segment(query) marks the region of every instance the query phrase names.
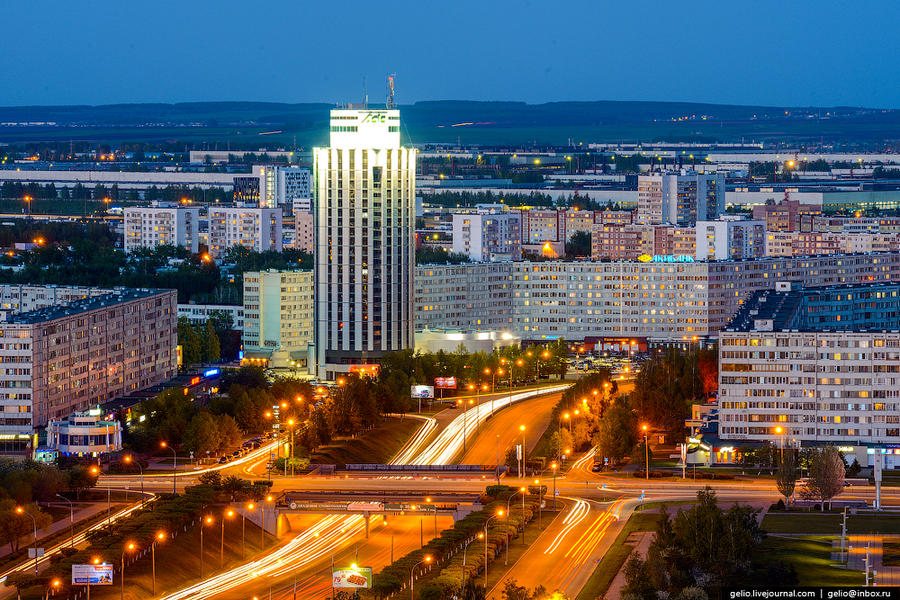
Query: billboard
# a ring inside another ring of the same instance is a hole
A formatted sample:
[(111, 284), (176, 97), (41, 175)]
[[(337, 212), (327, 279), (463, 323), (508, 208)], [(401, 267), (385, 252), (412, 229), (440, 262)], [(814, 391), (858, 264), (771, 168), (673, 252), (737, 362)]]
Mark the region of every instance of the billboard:
[(334, 568), (332, 574), (333, 588), (356, 589), (371, 588), (372, 584), (372, 575), (373, 569), (370, 567), (352, 567), (348, 568)]
[(414, 398), (434, 398), (434, 386), (417, 385), (413, 385), (411, 388), (411, 396)]
[(72, 585), (113, 585), (113, 565), (109, 564), (91, 565), (93, 564), (72, 564)]
[(438, 389), (456, 389), (457, 385), (456, 377), (436, 377), (435, 380), (435, 387)]

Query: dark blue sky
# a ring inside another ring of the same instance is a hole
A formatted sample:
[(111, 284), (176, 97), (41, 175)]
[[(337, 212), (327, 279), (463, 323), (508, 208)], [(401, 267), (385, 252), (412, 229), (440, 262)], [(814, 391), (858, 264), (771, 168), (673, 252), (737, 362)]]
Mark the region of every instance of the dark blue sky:
[(900, 1), (721, 1), (592, 0), (495, 2), (488, 0), (358, 2), (283, 0), (203, 0), (155, 1), (34, 0), (2, 3), (4, 25), (0, 45), (0, 105), (249, 100), (297, 102), (358, 100), (366, 76), (371, 101), (383, 101), (385, 73), (397, 72), (399, 102), (438, 99), (518, 100), (534, 103), (563, 100), (654, 100), (786, 105), (856, 105), (900, 108)]

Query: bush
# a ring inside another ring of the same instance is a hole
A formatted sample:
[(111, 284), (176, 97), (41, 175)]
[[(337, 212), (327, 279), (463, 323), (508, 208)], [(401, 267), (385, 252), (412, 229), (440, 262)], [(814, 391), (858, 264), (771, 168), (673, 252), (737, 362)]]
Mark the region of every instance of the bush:
[(772, 504), (769, 509), (770, 512), (775, 511), (784, 511), (786, 507), (784, 502), (783, 499), (779, 499), (776, 503)]
[[(656, 478), (672, 477), (673, 473), (670, 471), (650, 470), (649, 474), (649, 478), (653, 479)], [(633, 477), (645, 478), (645, 470), (638, 470), (633, 473)]]

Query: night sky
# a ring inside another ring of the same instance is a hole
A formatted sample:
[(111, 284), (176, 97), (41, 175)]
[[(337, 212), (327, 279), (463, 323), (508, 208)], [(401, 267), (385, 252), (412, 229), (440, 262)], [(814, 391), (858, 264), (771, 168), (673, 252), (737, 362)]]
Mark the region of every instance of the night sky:
[(662, 100), (741, 104), (900, 107), (900, 1), (741, 2), (615, 1), (432, 2), (427, 0), (380, 2), (274, 0), (254, 1), (205, 0), (105, 2), (85, 0), (34, 0), (2, 3), (3, 32), (0, 38), (0, 105), (75, 104), (241, 100), (292, 102), (330, 102), (359, 101), (366, 76), (370, 101), (383, 102), (386, 73), (396, 72), (399, 103), (444, 99), (515, 100), (533, 103), (568, 100)]

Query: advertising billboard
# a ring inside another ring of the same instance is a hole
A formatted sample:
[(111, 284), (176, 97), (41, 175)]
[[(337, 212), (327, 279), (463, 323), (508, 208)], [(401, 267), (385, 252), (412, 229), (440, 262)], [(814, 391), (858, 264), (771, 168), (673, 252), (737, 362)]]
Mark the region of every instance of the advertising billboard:
[(109, 564), (101, 564), (97, 565), (87, 564), (72, 564), (72, 585), (113, 585), (113, 565)]
[(415, 385), (411, 387), (411, 396), (414, 398), (434, 398), (434, 386)]
[(435, 387), (438, 389), (457, 389), (457, 381), (455, 377), (436, 377), (435, 380)]
[(373, 569), (370, 567), (350, 567), (348, 568), (335, 568), (332, 573), (333, 585), (334, 588), (357, 589), (371, 588)]

